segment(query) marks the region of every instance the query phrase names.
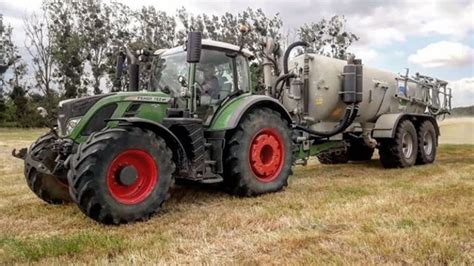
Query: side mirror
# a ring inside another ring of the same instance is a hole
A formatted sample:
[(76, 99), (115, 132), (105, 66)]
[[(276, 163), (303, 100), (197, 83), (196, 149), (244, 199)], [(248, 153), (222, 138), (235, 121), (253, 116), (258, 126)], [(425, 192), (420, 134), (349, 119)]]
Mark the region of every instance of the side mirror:
[(199, 63), (201, 55), (202, 45), (201, 47), (202, 41), (202, 33), (200, 32), (189, 32), (187, 41), (186, 45), (187, 55), (187, 62), (190, 63)]

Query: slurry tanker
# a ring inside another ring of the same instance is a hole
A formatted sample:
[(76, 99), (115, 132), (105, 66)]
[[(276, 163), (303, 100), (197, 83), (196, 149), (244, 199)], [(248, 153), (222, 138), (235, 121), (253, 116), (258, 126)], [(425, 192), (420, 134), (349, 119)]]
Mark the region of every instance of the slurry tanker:
[[(160, 210), (176, 179), (205, 183), (219, 183), (230, 193), (241, 196), (252, 196), (283, 190), (295, 164), (306, 164), (309, 157), (316, 156), (323, 164), (337, 164), (352, 161), (369, 161), (377, 148), (384, 168), (402, 168), (432, 163), (436, 158), (439, 130), (436, 117), (450, 112), (451, 92), (445, 81), (419, 74), (412, 75), (391, 73), (365, 66), (360, 59), (349, 57), (346, 61), (322, 56), (311, 52), (308, 43), (299, 41), (288, 46), (281, 61), (270, 58), (279, 46), (269, 38), (262, 44), (264, 59), (263, 65), (265, 92), (258, 94), (252, 90), (249, 63), (255, 57), (248, 49), (226, 43), (203, 39), (200, 32), (190, 32), (185, 46), (153, 51), (132, 51), (127, 48), (117, 57), (117, 78), (127, 69), (129, 87), (127, 91), (66, 100), (59, 103), (57, 122), (49, 133), (41, 137), (27, 149), (13, 151), (13, 155), (24, 160), (26, 181), (31, 190), (45, 202), (55, 204), (74, 201), (85, 215), (101, 223), (118, 224), (146, 219)], [(140, 89), (140, 66), (144, 63), (151, 65), (151, 75), (147, 92)], [(299, 51), (298, 55), (290, 59), (291, 51)]]

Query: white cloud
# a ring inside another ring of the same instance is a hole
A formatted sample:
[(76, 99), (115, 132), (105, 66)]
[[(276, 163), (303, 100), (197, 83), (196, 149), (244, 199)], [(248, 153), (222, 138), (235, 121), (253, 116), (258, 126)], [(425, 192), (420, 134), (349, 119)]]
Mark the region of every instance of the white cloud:
[(354, 47), (349, 48), (348, 52), (352, 53), (358, 58), (363, 60), (364, 64), (370, 63), (374, 63), (377, 58), (378, 58), (379, 54), (376, 50), (365, 47), (356, 46), (352, 46)]
[(472, 63), (474, 60), (474, 49), (466, 45), (459, 43), (455, 42), (441, 41), (442, 42), (433, 43), (421, 49), (417, 50), (416, 53), (409, 56), (408, 61), (411, 63), (420, 65), (427, 68), (431, 68), (449, 66), (460, 66)]
[[(382, 46), (388, 44), (400, 42), (409, 42), (410, 39), (435, 34), (442, 35), (449, 39), (458, 40), (469, 38), (469, 34), (474, 30), (474, 22), (473, 18), (474, 2), (461, 0), (449, 1), (437, 0), (439, 1), (420, 1), (404, 0), (386, 1), (381, 5), (363, 12), (359, 9), (345, 14), (348, 19), (348, 23), (350, 30), (358, 34), (361, 38), (360, 42), (365, 44)], [(362, 6), (358, 0), (354, 4)]]
[(458, 80), (449, 82), (448, 87), (452, 88), (453, 97), (452, 102), (453, 107), (474, 105), (474, 77), (467, 77), (469, 78), (465, 78)]

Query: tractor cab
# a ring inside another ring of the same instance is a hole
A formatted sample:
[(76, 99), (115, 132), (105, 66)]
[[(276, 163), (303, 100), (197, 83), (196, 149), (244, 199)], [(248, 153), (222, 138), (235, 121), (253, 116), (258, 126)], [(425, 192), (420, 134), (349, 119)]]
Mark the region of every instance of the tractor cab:
[[(187, 101), (191, 102), (195, 101), (195, 113), (197, 117), (202, 119), (208, 125), (213, 114), (221, 103), (232, 95), (239, 93), (249, 92), (251, 87), (250, 80), (249, 61), (253, 56), (251, 52), (245, 49), (241, 49), (237, 46), (215, 41), (207, 40), (202, 40), (202, 48), (199, 62), (194, 64), (187, 62), (187, 53), (183, 47), (178, 47), (163, 51), (156, 51), (152, 63), (152, 72), (150, 82), (150, 87), (152, 91), (160, 91), (168, 94), (176, 99), (176, 103), (175, 108), (187, 108)], [(190, 97), (194, 96), (195, 99), (189, 99), (184, 92), (188, 86), (193, 90), (195, 88), (195, 95), (189, 94)], [(188, 80), (194, 80), (194, 84), (189, 84)]]

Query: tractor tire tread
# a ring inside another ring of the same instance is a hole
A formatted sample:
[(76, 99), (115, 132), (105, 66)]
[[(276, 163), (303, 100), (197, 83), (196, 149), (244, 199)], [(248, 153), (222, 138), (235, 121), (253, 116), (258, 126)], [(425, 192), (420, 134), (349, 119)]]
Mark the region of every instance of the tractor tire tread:
[(108, 202), (102, 197), (97, 196), (95, 192), (98, 189), (95, 180), (98, 178), (93, 165), (97, 164), (100, 156), (97, 154), (106, 151), (108, 145), (111, 145), (126, 134), (126, 137), (147, 138), (155, 142), (159, 151), (163, 152), (162, 160), (166, 163), (160, 164), (160, 177), (170, 176), (169, 188), (171, 182), (171, 176), (175, 169), (175, 164), (171, 159), (173, 154), (166, 144), (164, 140), (157, 136), (151, 131), (137, 127), (121, 127), (119, 128), (107, 129), (91, 134), (87, 141), (79, 145), (77, 152), (70, 161), (70, 169), (68, 175), (69, 182), (71, 183), (70, 190), (72, 197), (82, 212), (93, 219), (105, 224), (119, 224), (145, 220), (149, 219), (153, 215), (161, 209), (164, 202), (169, 196), (169, 189), (166, 189), (166, 195), (160, 197), (157, 201), (150, 204), (148, 208), (138, 213), (125, 215), (119, 218), (110, 207)]

